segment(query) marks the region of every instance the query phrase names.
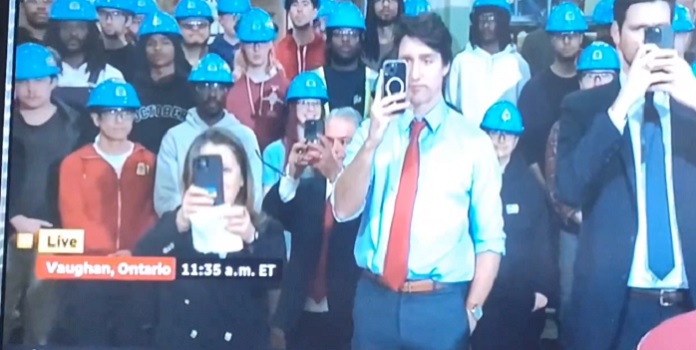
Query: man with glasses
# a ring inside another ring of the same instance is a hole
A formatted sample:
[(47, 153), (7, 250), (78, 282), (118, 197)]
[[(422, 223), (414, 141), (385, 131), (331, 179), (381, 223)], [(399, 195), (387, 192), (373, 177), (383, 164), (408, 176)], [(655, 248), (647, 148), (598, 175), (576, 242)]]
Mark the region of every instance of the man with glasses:
[(516, 104), (522, 89), (530, 77), (529, 66), (517, 51), (512, 41), (512, 33), (510, 28), (511, 14), (510, 5), (504, 0), (476, 0), (470, 15), (471, 24), (470, 29), (470, 42), (465, 49), (454, 58), (446, 90), (446, 98), (450, 103), (461, 111), (464, 116), (476, 125), (480, 124), (487, 109), (495, 102), (503, 100)]
[(197, 67), (199, 62), (208, 52), (208, 43), (211, 33), (211, 25), (214, 20), (212, 10), (208, 4), (202, 0), (182, 0), (177, 6), (174, 13), (174, 17), (178, 22), (183, 38), (182, 48), (184, 52), (186, 59), (191, 67)]
[(243, 145), (250, 163), (255, 189), (256, 202), (260, 209), (262, 201), (262, 166), (258, 142), (253, 130), (239, 122), (237, 118), (224, 109), (227, 94), (233, 83), (233, 77), (230, 67), (219, 55), (209, 54), (202, 59), (197, 67), (190, 73), (189, 80), (195, 89), (196, 106), (190, 109), (185, 121), (169, 130), (163, 138), (157, 158), (157, 166), (155, 180), (154, 201), (155, 209), (160, 216), (175, 209), (181, 204), (182, 180), (186, 155), (192, 142), (197, 136), (210, 127), (217, 127), (227, 129), (235, 135)]
[(101, 36), (103, 41), (108, 63), (121, 71), (127, 81), (131, 80), (136, 69), (134, 65), (135, 57), (135, 47), (128, 42), (127, 37), (127, 31), (135, 14), (135, 0), (96, 0), (95, 4), (98, 14), (101, 31)]
[[(581, 50), (584, 34), (589, 29), (583, 13), (578, 6), (570, 2), (564, 2), (552, 9), (545, 29), (550, 35), (555, 54), (555, 58), (551, 66), (530, 80), (522, 91), (518, 103), (518, 107), (524, 119), (526, 131), (521, 138), (519, 147), (540, 181), (544, 182), (543, 171), (545, 164), (545, 156), (546, 144), (551, 127), (560, 117), (560, 108), (562, 99), (569, 93), (579, 89), (576, 67), (576, 60)], [(577, 230), (577, 226), (568, 229)]]
[(377, 77), (377, 73), (369, 68), (362, 62), (365, 22), (361, 12), (356, 5), (350, 2), (340, 2), (335, 5), (326, 22), (327, 38), (326, 65), (314, 71), (324, 79), (328, 89), (329, 105), (330, 110), (343, 107), (351, 107), (366, 117), (369, 113), (371, 96), (370, 89)]
[(18, 26), (16, 30), (15, 45), (20, 45), (27, 42), (42, 43), (48, 26), (50, 6), (54, 0), (21, 0), (19, 9), (24, 18), (25, 21)]
[[(567, 311), (571, 295), (573, 275), (578, 238), (578, 226), (582, 221), (582, 212), (577, 208), (566, 205), (557, 199), (555, 177), (557, 146), (560, 122), (556, 121), (551, 129), (546, 147), (545, 162), (545, 179), (555, 210), (564, 227), (560, 233), (559, 249), (560, 285), (560, 310), (561, 317)], [(618, 75), (620, 68), (620, 62), (617, 51), (607, 43), (599, 41), (591, 44), (579, 55), (577, 69), (580, 89), (585, 90), (611, 83)]]
[(128, 30), (127, 35), (128, 41), (131, 43), (135, 43), (137, 40), (139, 31), (142, 24), (146, 16), (152, 14), (158, 10), (157, 3), (156, 5), (155, 0), (133, 0), (135, 4), (134, 9), (134, 16), (127, 29)]
[[(141, 106), (136, 91), (129, 83), (109, 80), (100, 84), (92, 91), (88, 104), (92, 121), (99, 129), (99, 134), (92, 144), (85, 145), (65, 158), (60, 167), (59, 188), (59, 207), (61, 219), (64, 229), (84, 229), (85, 238), (84, 255), (128, 257), (142, 235), (153, 226), (156, 220), (152, 199), (154, 180), (155, 155), (139, 144), (131, 142), (128, 137), (133, 127), (136, 111)], [(63, 300), (66, 311), (61, 320), (74, 346), (130, 346), (143, 345), (144, 332), (131, 316), (133, 297), (137, 296), (134, 284), (87, 281), (71, 281), (62, 286), (67, 291)]]
[(404, 12), (405, 7), (404, 0), (369, 0), (367, 5), (366, 18), (366, 28), (364, 48), (364, 61), (372, 70), (379, 71), (384, 60), (397, 58), (397, 51), (394, 45), (394, 34), (395, 25), (398, 19)]
[(325, 43), (324, 38), (315, 31), (313, 25), (318, 13), (318, 0), (285, 0), (285, 8), (292, 24), (292, 28), (289, 33), (276, 45), (276, 52), (277, 58), (284, 68), (286, 77), (291, 80), (300, 73), (313, 70), (320, 67), (324, 64), (325, 48)]

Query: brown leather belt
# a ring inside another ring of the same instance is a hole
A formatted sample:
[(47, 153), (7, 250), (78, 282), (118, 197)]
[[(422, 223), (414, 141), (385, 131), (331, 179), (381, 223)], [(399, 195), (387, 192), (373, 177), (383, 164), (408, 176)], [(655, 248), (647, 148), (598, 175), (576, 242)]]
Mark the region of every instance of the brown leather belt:
[[(428, 293), (439, 290), (445, 287), (446, 284), (437, 282), (432, 280), (419, 280), (415, 281), (407, 281), (395, 292), (402, 293)], [(385, 285), (381, 277), (370, 272), (365, 270), (363, 275), (372, 280), (376, 282), (386, 288), (391, 289)]]
[(687, 290), (670, 290), (650, 289), (630, 288), (629, 294), (631, 298), (654, 301), (665, 307), (684, 304), (683, 303), (688, 299)]

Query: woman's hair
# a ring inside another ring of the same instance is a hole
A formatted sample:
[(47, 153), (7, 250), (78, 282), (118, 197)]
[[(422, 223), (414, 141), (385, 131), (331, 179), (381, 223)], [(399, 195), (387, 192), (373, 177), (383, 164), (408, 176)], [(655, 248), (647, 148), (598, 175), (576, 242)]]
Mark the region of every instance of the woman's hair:
[[(105, 69), (107, 62), (107, 58), (103, 42), (101, 38), (99, 30), (96, 23), (87, 22), (88, 32), (83, 47), (85, 61), (87, 65), (87, 72), (91, 74), (98, 74)], [(67, 49), (60, 37), (60, 25), (65, 22), (54, 21), (50, 21), (46, 34), (45, 40), (46, 46), (53, 48), (63, 59), (68, 53)]]
[[(367, 5), (366, 18), (366, 31), (364, 34), (364, 45), (363, 47), (366, 59), (375, 61), (380, 59), (380, 45), (377, 30), (381, 23), (381, 21), (377, 15), (375, 9), (376, 0), (369, 0)], [(397, 20), (404, 12), (404, 0), (397, 0), (398, 4), (397, 17), (394, 19)]]
[(479, 15), (482, 13), (490, 12), (494, 13), (495, 26), (496, 36), (499, 43), (500, 49), (503, 49), (512, 43), (512, 32), (510, 26), (510, 16), (509, 12), (498, 7), (492, 6), (482, 6), (482, 7), (472, 10), (469, 37), (472, 46), (477, 47), (481, 47), (481, 35), (479, 27)]
[[(234, 56), (233, 69), (233, 74), (235, 81), (241, 78), (245, 73), (248, 67), (247, 59), (244, 52), (241, 47)], [(271, 45), (268, 56), (268, 61), (266, 69), (266, 72), (270, 74), (274, 70), (272, 69), (277, 69), (278, 73), (284, 74), (284, 70), (281, 63), (277, 60), (275, 52), (275, 48)]]
[(239, 166), (243, 182), (243, 184), (235, 200), (236, 204), (244, 205), (250, 214), (254, 225), (259, 231), (261, 224), (265, 223), (265, 218), (262, 214), (255, 211), (255, 199), (254, 192), (255, 185), (248, 157), (243, 145), (231, 132), (225, 129), (216, 127), (211, 127), (195, 138), (186, 155), (183, 174), (183, 182), (186, 189), (193, 183), (193, 172), (194, 160), (201, 155), (201, 151), (204, 146), (209, 144), (221, 146), (225, 146), (230, 149)]
[[(184, 54), (182, 47), (182, 38), (178, 36), (170, 34), (161, 34), (168, 38), (172, 43), (174, 47), (174, 59), (175, 75), (183, 79), (187, 79), (190, 73), (191, 67)], [(136, 45), (136, 57), (137, 57), (135, 70), (137, 79), (149, 79), (151, 67), (149, 60), (147, 58), (147, 54), (146, 49), (148, 41), (151, 37), (151, 35), (140, 37)]]

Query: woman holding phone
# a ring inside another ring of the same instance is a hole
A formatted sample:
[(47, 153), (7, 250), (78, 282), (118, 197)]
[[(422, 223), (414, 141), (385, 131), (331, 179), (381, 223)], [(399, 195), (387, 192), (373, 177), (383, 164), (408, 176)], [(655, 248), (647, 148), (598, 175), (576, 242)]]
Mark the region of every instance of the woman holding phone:
[[(282, 259), (286, 256), (282, 226), (272, 219), (254, 210), (253, 180), (244, 148), (233, 135), (222, 129), (211, 127), (195, 139), (187, 154), (184, 175), (185, 190), (180, 208), (162, 216), (155, 228), (145, 235), (136, 249), (138, 255), (175, 257), (179, 259), (193, 259), (200, 258), (223, 259), (242, 257), (250, 257)], [(214, 280), (181, 280), (159, 285), (158, 318), (155, 328), (155, 344), (158, 349), (176, 350), (215, 349), (265, 350), (269, 348), (268, 315), (265, 296), (268, 289), (277, 288), (277, 284), (253, 280), (218, 279)], [(193, 185), (194, 166), (203, 157), (220, 157), (222, 166), (221, 187), (223, 203), (219, 208), (228, 234), (239, 236), (244, 243), (241, 252), (222, 254), (217, 253), (203, 254), (196, 250), (193, 231), (200, 230), (191, 220), (193, 216), (213, 209), (216, 193)]]
[[(285, 135), (268, 146), (263, 153), (264, 166), (263, 175), (263, 183), (264, 193), (278, 181), (282, 175), (292, 146), (298, 142), (306, 140), (305, 127), (308, 121), (312, 121), (310, 129), (322, 133), (321, 122), (317, 125), (317, 121), (323, 121), (326, 114), (325, 106), (328, 100), (328, 94), (326, 86), (320, 76), (312, 72), (304, 72), (295, 77), (290, 84), (285, 100), (288, 118), (285, 127)], [(316, 134), (310, 137), (315, 138)]]

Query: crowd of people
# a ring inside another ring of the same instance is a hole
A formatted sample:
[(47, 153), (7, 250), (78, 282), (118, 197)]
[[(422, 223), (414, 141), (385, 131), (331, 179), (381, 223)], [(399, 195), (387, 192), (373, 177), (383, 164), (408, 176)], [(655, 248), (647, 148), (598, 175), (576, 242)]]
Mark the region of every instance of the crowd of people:
[[(543, 26), (519, 46), (511, 27), (511, 6), (506, 0), (474, 0), (468, 45), (455, 54), (451, 32), (425, 0), (368, 0), (365, 15), (352, 1), (284, 0), (291, 27), (287, 32), (275, 23), (271, 14), (245, 0), (218, 0), (214, 8), (202, 0), (180, 0), (170, 15), (151, 0), (20, 0), (26, 23), (18, 29), (10, 154), (3, 344), (136, 347), (166, 349), (418, 350), (541, 350), (540, 338), (553, 308), (564, 350), (635, 350), (649, 331), (667, 319), (694, 311), (696, 268), (696, 216), (690, 214), (688, 201), (696, 197), (696, 98), (696, 77), (692, 70), (693, 8), (667, 0), (601, 0), (593, 15), (593, 34), (581, 8), (574, 1), (555, 4)], [(36, 233), (43, 228), (83, 229), (85, 256), (152, 256), (219, 259), (243, 257), (273, 258), (285, 261), (282, 282), (238, 280), (178, 280), (173, 282), (53, 281), (35, 278), (36, 252), (15, 247), (16, 233)], [(195, 185), (193, 172), (201, 155), (221, 158), (222, 196)], [(386, 88), (384, 62), (403, 62), (407, 68), (402, 92)], [(674, 48), (644, 42), (646, 28), (674, 32)], [(670, 350), (660, 343), (655, 336), (640, 348)], [(219, 23), (223, 32), (213, 37), (210, 26)], [(691, 322), (688, 314), (669, 323)], [(237, 250), (226, 237), (241, 241)]]

